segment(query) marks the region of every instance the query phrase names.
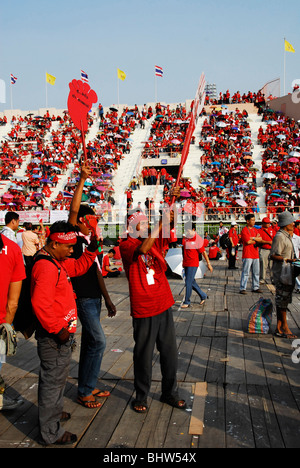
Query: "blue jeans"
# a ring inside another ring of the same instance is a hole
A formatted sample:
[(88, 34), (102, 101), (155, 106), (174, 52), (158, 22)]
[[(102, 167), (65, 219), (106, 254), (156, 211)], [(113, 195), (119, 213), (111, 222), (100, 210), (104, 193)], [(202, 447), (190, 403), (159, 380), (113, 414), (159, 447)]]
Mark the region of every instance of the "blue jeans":
[(184, 304), (190, 304), (190, 300), (193, 289), (200, 297), (201, 301), (207, 299), (207, 295), (201, 290), (195, 279), (195, 277), (198, 267), (186, 267), (184, 268), (185, 272), (185, 278), (186, 292), (185, 297)]
[(78, 394), (81, 396), (86, 396), (91, 395), (92, 391), (96, 388), (102, 360), (106, 344), (106, 339), (100, 322), (101, 302), (101, 298), (77, 298), (77, 304), (78, 314), (82, 327), (81, 347), (79, 363), (78, 386)]
[(260, 264), (260, 260), (259, 259), (255, 259), (245, 258), (247, 259), (243, 259), (243, 265), (240, 286), (240, 290), (246, 290), (247, 286), (247, 284), (250, 274), (250, 270), (252, 273), (252, 289), (255, 290), (259, 289)]

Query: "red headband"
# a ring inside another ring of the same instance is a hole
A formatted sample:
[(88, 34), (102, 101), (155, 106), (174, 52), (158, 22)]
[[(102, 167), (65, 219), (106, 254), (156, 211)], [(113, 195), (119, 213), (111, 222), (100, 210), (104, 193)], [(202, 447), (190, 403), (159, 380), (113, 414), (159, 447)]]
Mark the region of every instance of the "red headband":
[(54, 233), (50, 235), (50, 240), (55, 241), (62, 244), (76, 244), (77, 238), (77, 234), (74, 232), (64, 233), (60, 232), (58, 233)]
[(133, 225), (137, 225), (139, 222), (144, 221), (148, 221), (148, 219), (146, 215), (145, 215), (141, 212), (135, 212), (135, 213), (129, 216), (128, 219), (128, 224)]

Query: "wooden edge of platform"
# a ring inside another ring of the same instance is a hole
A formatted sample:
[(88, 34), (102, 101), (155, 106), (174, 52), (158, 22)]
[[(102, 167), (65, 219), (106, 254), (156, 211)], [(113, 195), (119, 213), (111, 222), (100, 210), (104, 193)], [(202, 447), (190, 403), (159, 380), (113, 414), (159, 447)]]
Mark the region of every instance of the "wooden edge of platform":
[(197, 382), (194, 386), (194, 399), (189, 429), (189, 435), (202, 435), (204, 428), (204, 418), (205, 402), (207, 394), (208, 394), (207, 389), (207, 382)]

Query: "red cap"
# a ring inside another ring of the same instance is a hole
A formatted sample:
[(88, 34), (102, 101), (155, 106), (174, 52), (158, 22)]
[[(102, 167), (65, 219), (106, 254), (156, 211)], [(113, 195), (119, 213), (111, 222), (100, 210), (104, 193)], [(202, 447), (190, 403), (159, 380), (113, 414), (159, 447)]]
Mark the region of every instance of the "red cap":
[(271, 223), (270, 219), (267, 217), (266, 217), (262, 219), (262, 222), (268, 224), (266, 223)]

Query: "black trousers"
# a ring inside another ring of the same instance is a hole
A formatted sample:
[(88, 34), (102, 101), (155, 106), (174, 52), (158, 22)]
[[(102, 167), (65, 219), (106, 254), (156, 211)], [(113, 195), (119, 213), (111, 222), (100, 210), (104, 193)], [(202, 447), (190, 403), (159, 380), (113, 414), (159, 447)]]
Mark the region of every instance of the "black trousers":
[(231, 251), (232, 251), (231, 247), (229, 250), (228, 248), (229, 258), (229, 263), (228, 267), (231, 268), (235, 268), (236, 266), (236, 260), (237, 250), (235, 247), (235, 255), (232, 255)]
[(162, 377), (162, 385), (161, 389), (164, 396), (177, 395), (177, 377), (176, 377), (178, 361), (178, 356), (173, 316), (172, 309), (168, 310), (156, 316), (143, 318), (133, 318), (134, 338), (135, 342), (134, 353), (134, 383), (136, 394), (136, 399), (141, 402), (146, 402), (148, 394), (150, 389), (152, 376), (152, 363), (155, 344), (160, 354), (160, 362)]

